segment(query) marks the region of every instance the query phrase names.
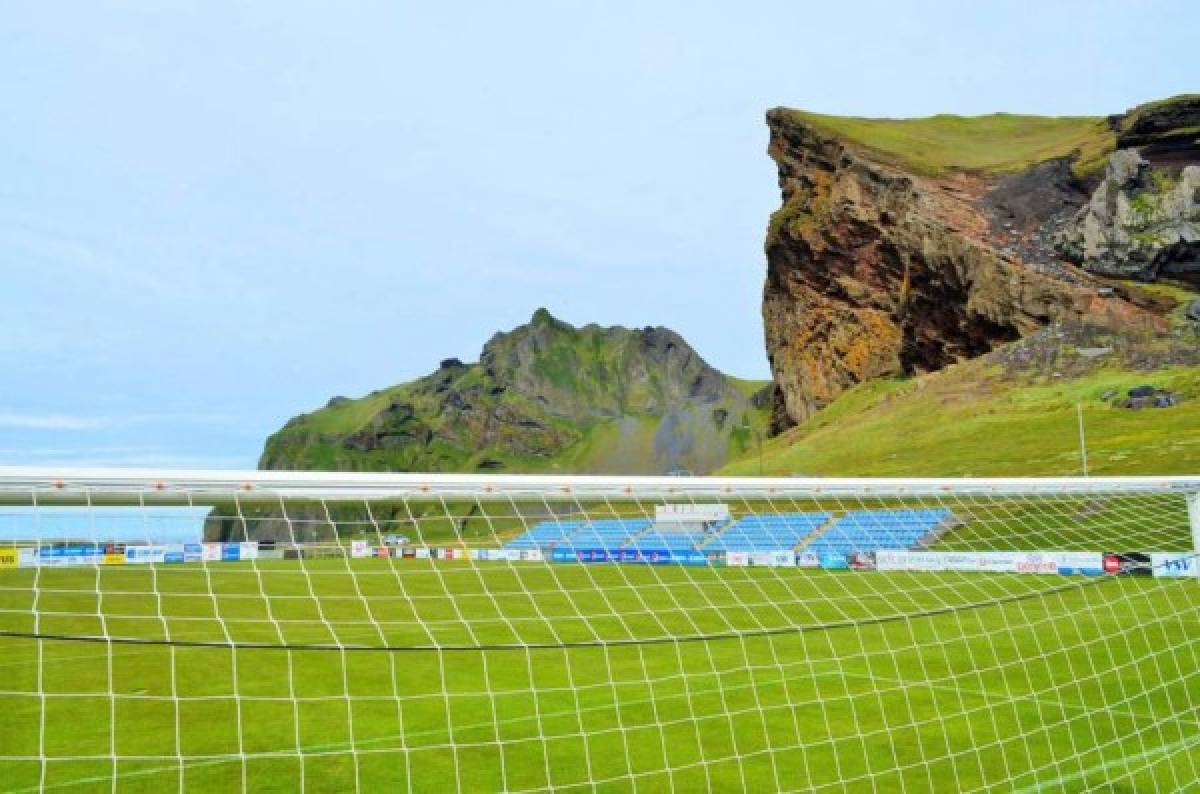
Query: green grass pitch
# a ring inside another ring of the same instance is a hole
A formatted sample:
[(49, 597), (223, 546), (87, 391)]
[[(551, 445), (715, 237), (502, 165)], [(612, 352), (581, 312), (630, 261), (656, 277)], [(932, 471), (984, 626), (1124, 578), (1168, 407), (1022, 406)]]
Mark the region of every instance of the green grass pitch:
[[(390, 645), (607, 642), (595, 647), (477, 650), (298, 650), (144, 646), (0, 637), (0, 786), (3, 790), (122, 791), (666, 791), (1154, 791), (1193, 787), (1200, 772), (1200, 588), (1196, 581), (1003, 575), (366, 560), (324, 561), (0, 571), (0, 628), (11, 631), (40, 632), (185, 640)], [(688, 638), (730, 631), (743, 637), (613, 645), (635, 639)]]

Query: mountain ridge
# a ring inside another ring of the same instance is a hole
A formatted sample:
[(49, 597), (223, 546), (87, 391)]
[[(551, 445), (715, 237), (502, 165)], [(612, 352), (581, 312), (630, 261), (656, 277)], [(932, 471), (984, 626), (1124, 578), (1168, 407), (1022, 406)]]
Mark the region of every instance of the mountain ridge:
[(258, 466), (268, 469), (303, 469), (449, 471), (560, 471), (564, 473), (663, 473), (683, 469), (699, 474), (714, 469), (747, 447), (749, 436), (765, 424), (764, 398), (758, 394), (767, 384), (731, 378), (711, 367), (679, 334), (660, 326), (638, 329), (590, 324), (576, 328), (539, 307), (528, 323), (490, 337), (476, 363), (445, 358), (432, 374), (358, 398), (333, 398), (321, 409), (293, 418), (268, 439)]

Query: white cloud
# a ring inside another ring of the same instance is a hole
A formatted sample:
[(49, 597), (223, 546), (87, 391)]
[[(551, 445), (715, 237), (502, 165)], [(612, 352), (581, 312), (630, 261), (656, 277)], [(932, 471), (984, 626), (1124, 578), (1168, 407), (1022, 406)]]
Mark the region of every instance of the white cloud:
[(67, 431), (94, 430), (126, 426), (157, 423), (222, 424), (230, 421), (230, 417), (220, 414), (194, 413), (154, 413), (134, 414), (123, 416), (91, 416), (60, 414), (30, 414), (0, 413), (0, 428), (31, 430)]
[(6, 428), (32, 430), (94, 430), (112, 426), (113, 420), (109, 417), (89, 417), (57, 414), (39, 415), (28, 415), (4, 413), (0, 413), (0, 428)]

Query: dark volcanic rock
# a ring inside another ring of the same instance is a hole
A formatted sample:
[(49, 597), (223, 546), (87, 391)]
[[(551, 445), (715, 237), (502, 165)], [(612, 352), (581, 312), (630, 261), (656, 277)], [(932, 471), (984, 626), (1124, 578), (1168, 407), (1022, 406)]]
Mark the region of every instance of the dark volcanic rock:
[(1173, 140), (1193, 142), (1200, 137), (1200, 95), (1186, 95), (1136, 108), (1125, 116), (1120, 118), (1117, 145), (1121, 148), (1136, 147), (1167, 143)]
[[(993, 212), (1008, 212), (1013, 222), (1039, 226), (1078, 199), (1059, 165), (1047, 165), (1041, 172), (1052, 184), (1041, 190), (1041, 178), (1009, 178), (980, 187), (968, 177), (935, 179), (904, 172), (819, 129), (785, 108), (767, 114), (771, 135), (769, 154), (777, 162), (783, 205), (772, 217), (766, 241), (767, 269), (763, 308), (767, 349), (776, 386), (773, 428), (776, 432), (808, 417), (853, 385), (876, 377), (936, 370), (961, 359), (977, 356), (1049, 323), (1090, 318), (1097, 322), (1144, 327), (1158, 326), (1162, 320), (1118, 298), (1102, 299), (1092, 284), (1072, 284), (1050, 272), (1027, 266), (1017, 251), (998, 247), (989, 232)], [(990, 186), (991, 203), (982, 202)]]

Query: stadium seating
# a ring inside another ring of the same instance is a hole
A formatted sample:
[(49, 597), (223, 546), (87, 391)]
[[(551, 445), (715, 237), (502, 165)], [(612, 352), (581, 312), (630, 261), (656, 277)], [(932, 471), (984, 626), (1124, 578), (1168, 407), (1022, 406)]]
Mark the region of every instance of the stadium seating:
[(652, 522), (648, 519), (608, 519), (610, 520), (542, 522), (509, 543), (505, 544), (505, 548), (516, 549), (540, 548), (544, 550), (556, 549), (617, 549), (648, 528)]
[(842, 553), (849, 554), (887, 549), (904, 549), (912, 547), (923, 537), (950, 519), (952, 515), (951, 511), (944, 509), (928, 509), (924, 510), (865, 510), (848, 512), (806, 546), (804, 550), (819, 553)]
[(539, 549), (547, 550), (579, 530), (587, 522), (580, 520), (571, 520), (567, 521), (552, 521), (540, 522), (521, 535), (505, 544), (505, 548), (514, 549)]
[(829, 520), (830, 514), (822, 512), (760, 515), (750, 515), (739, 519), (717, 534), (707, 543), (703, 545), (703, 550), (726, 551), (775, 551), (792, 549), (815, 530)]
[(710, 536), (708, 532), (660, 531), (652, 527), (643, 534), (639, 535), (627, 543), (624, 548), (642, 551), (667, 550), (693, 550), (697, 548)]
[(662, 531), (649, 519), (611, 519), (592, 521), (574, 520), (541, 522), (504, 546), (510, 549), (554, 549), (585, 550), (600, 549), (732, 551), (736, 552), (779, 551), (794, 549), (807, 539), (812, 538), (803, 548), (814, 553), (848, 554), (886, 549), (903, 549), (912, 547), (926, 535), (952, 518), (951, 511), (944, 509), (926, 510), (864, 510), (848, 512), (820, 531), (831, 519), (831, 514), (825, 512), (749, 515), (708, 531)]

